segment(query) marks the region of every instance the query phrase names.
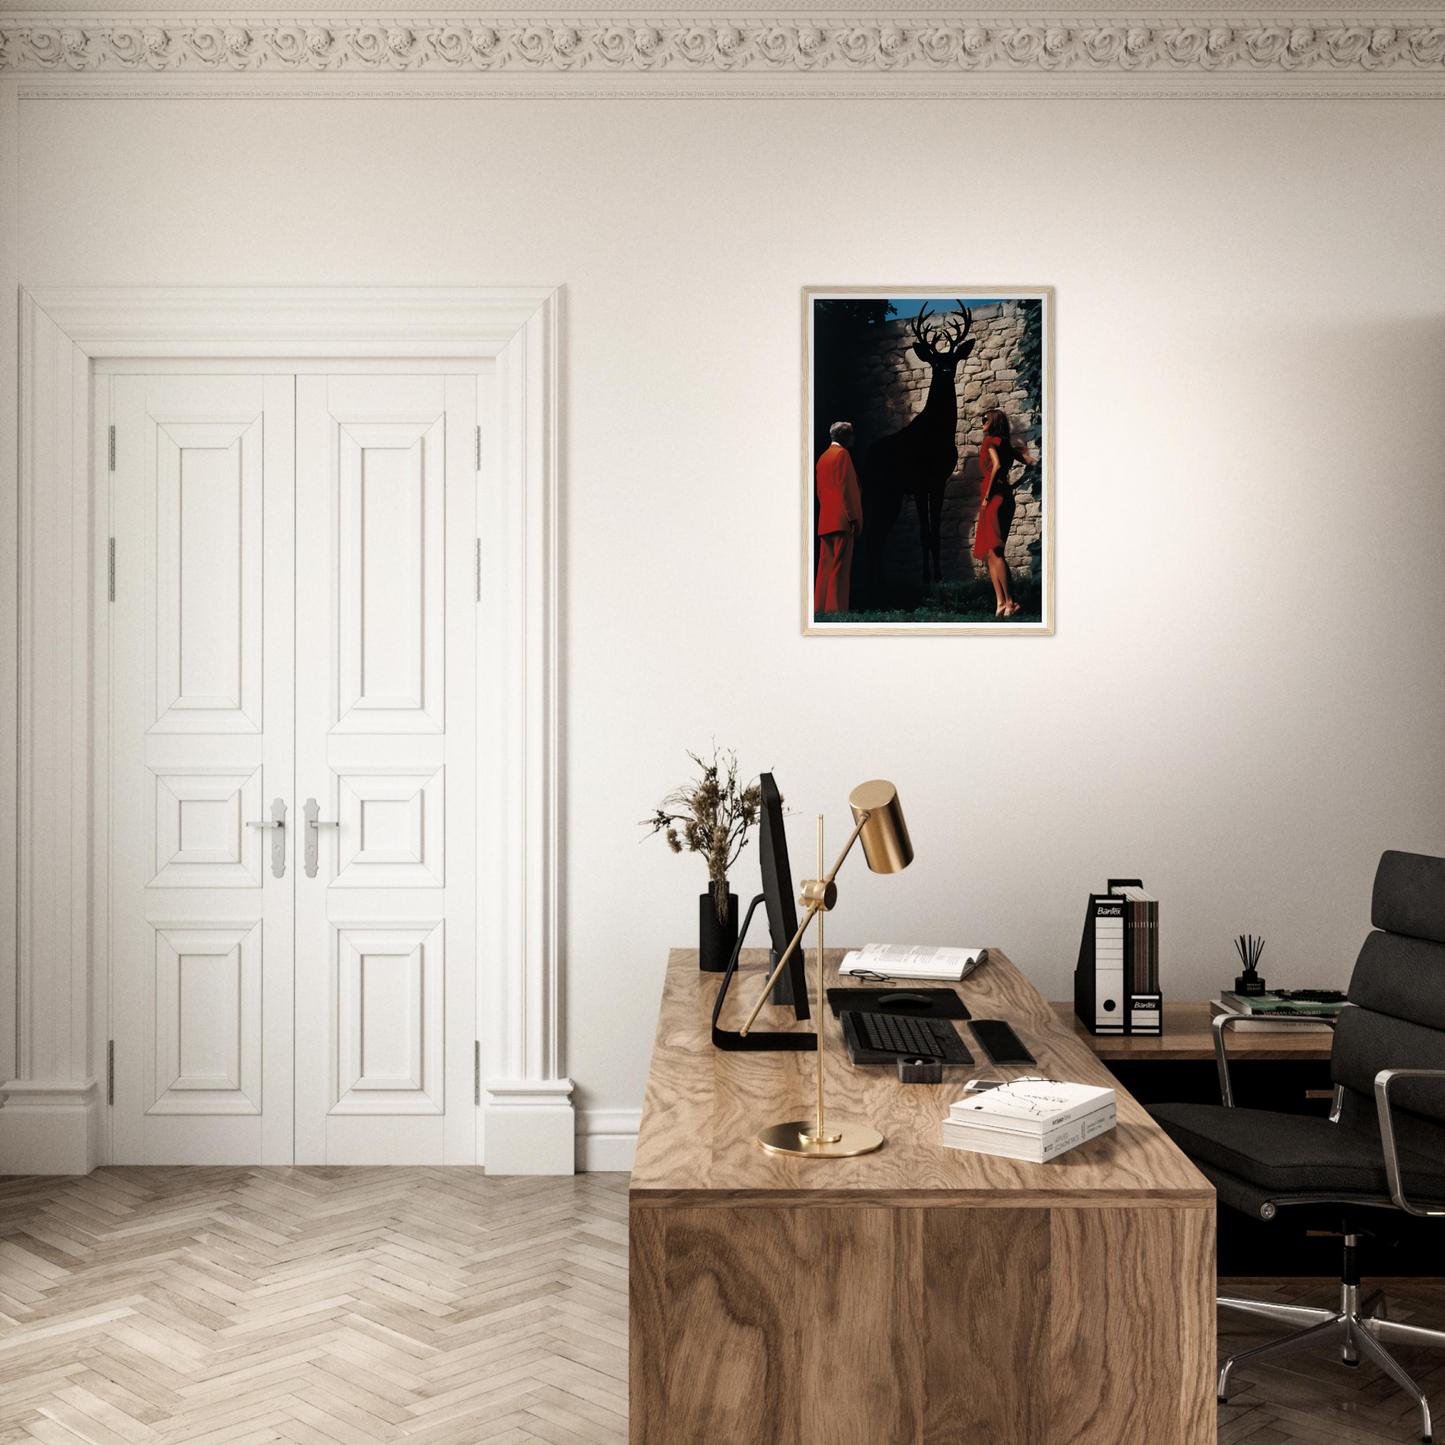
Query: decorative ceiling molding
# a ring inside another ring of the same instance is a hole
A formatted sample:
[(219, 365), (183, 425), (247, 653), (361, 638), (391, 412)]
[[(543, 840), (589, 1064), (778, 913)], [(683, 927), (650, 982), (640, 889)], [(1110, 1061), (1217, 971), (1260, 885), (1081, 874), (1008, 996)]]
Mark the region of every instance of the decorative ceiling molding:
[(971, 77), (1118, 80), (1109, 93), (1124, 93), (1132, 76), (1194, 89), (1227, 76), (1235, 93), (1257, 93), (1312, 80), (1352, 93), (1445, 94), (1445, 14), (1388, 20), (1158, 19), (874, 15), (833, 18), (691, 16), (617, 21), (582, 18), (377, 17), (262, 19), (226, 16), (190, 20), (167, 16), (46, 14), (0, 14), (0, 70), (31, 75), (225, 77), (335, 76), (627, 78), (694, 76), (733, 80), (814, 76), (951, 81)]

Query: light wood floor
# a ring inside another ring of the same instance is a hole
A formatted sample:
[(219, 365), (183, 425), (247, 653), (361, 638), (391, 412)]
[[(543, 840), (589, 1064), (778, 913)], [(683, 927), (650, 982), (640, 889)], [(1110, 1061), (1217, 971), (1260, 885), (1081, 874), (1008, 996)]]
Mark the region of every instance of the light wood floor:
[(597, 1174), (565, 1179), (489, 1178), (473, 1169), (103, 1169), (81, 1180), (0, 1180), (0, 1445), (182, 1445), (361, 1445), (392, 1440), (418, 1445), (595, 1445), (626, 1440), (626, 1175)]
[[(567, 1179), (497, 1179), (461, 1169), (106, 1169), (82, 1180), (0, 1180), (0, 1445), (268, 1445), (369, 1445), (376, 1440), (426, 1445), (622, 1445), (626, 1439), (626, 1175), (596, 1174)], [(1220, 1409), (1220, 1445), (1401, 1445), (1415, 1438), (1416, 1412), (1371, 1365), (1343, 1369), (1326, 1351), (1239, 1373), (1232, 1403)], [(1445, 1281), (1399, 1281), (1389, 1288), (1394, 1318), (1445, 1327)], [(1230, 1291), (1314, 1303), (1332, 1303), (1338, 1287), (1327, 1281), (1234, 1281)], [(1399, 1349), (1400, 1360), (1430, 1392), (1445, 1434), (1445, 1353)], [(1254, 1321), (1221, 1312), (1222, 1354), (1269, 1338)]]

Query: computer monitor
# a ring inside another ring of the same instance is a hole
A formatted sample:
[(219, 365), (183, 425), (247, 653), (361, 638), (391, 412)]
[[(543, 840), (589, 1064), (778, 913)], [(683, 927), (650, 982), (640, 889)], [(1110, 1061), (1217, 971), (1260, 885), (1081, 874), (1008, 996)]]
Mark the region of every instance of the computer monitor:
[[(751, 1029), (747, 1035), (721, 1027), (720, 1020), (751, 920), (759, 904), (763, 904), (767, 913), (771, 944), (769, 974), (797, 932), (797, 917), (785, 830), (782, 799), (772, 774), (760, 774), (760, 863), (763, 891), (751, 901), (736, 946), (720, 984), (712, 1015), (712, 1039), (717, 1048), (735, 1051), (805, 1051), (817, 1048), (816, 1034)], [(811, 1017), (801, 945), (794, 953), (770, 995), (770, 1002), (792, 1007), (795, 1018), (801, 1021)]]
[[(761, 876), (771, 941), (770, 968), (774, 967), (796, 932), (798, 924), (784, 822), (783, 801), (772, 773), (762, 773), (760, 777), (761, 806), (759, 827)], [(800, 946), (771, 992), (771, 1002), (776, 1005), (792, 1005), (799, 1021), (810, 1017), (805, 978), (803, 951)]]

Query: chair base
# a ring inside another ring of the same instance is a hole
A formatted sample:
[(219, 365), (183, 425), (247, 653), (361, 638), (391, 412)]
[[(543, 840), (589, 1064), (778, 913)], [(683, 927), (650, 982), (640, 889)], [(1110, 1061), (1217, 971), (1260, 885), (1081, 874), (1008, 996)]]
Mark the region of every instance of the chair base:
[(1388, 1320), (1384, 1292), (1377, 1290), (1361, 1300), (1358, 1284), (1342, 1283), (1339, 1310), (1270, 1303), (1239, 1298), (1219, 1297), (1216, 1304), (1283, 1323), (1301, 1326), (1293, 1333), (1228, 1358), (1219, 1372), (1217, 1394), (1220, 1403), (1225, 1403), (1231, 1374), (1237, 1366), (1255, 1363), (1318, 1345), (1338, 1344), (1343, 1365), (1358, 1366), (1362, 1357), (1371, 1361), (1394, 1381), (1399, 1388), (1415, 1400), (1421, 1414), (1421, 1441), (1432, 1441), (1432, 1419), (1427, 1397), (1384, 1346), (1386, 1341), (1445, 1349), (1445, 1333)]

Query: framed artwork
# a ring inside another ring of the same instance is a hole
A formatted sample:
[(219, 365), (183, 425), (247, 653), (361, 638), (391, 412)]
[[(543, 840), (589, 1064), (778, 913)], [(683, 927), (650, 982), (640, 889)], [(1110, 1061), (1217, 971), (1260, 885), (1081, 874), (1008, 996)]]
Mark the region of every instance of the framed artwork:
[(1054, 617), (1053, 288), (961, 285), (950, 288), (804, 288), (803, 616), (806, 634), (1052, 634)]

